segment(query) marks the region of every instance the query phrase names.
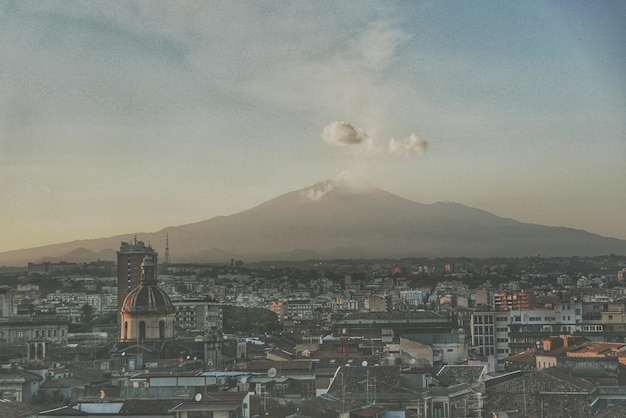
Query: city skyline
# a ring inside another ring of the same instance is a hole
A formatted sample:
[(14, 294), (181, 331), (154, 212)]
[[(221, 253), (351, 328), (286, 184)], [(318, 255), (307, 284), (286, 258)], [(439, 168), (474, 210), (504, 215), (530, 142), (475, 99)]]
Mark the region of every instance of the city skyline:
[(3, 199), (0, 205), (0, 252), (69, 241), (157, 230), (239, 212), (282, 194), (340, 174), (359, 177), (394, 194), (421, 203), (452, 201), (525, 222), (582, 229), (605, 236), (626, 239), (624, 180), (626, 176), (626, 46), (626, 5), (619, 1), (527, 3), (479, 2), (196, 2), (0, 2), (0, 175)]

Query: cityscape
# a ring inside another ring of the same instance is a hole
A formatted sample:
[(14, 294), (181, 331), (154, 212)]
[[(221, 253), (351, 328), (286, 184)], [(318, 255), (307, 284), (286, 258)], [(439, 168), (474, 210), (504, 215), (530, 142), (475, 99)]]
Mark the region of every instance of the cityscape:
[(161, 253), (136, 237), (120, 244), (116, 262), (31, 262), (24, 268), (4, 268), (2, 272), (0, 334), (0, 383), (2, 416), (27, 417), (92, 416), (207, 416), (340, 417), (347, 416), (482, 417), (587, 416), (612, 417), (624, 412), (626, 395), (626, 256), (567, 257), (350, 259), (248, 262), (232, 259), (224, 263), (176, 263), (168, 243)]
[(529, 2), (400, 0), (228, 0), (0, 0), (0, 418), (626, 418), (626, 75), (626, 2), (618, 0)]

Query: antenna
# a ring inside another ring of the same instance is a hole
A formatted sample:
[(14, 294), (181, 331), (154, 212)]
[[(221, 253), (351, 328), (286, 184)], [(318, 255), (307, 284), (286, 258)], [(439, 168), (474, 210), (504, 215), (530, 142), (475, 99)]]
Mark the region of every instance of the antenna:
[(164, 263), (166, 266), (170, 264), (169, 244), (169, 239), (167, 231), (166, 234), (166, 242), (164, 258)]
[(268, 377), (272, 378), (276, 376), (277, 375), (277, 371), (276, 369), (272, 367), (273, 368), (268, 369), (267, 374)]

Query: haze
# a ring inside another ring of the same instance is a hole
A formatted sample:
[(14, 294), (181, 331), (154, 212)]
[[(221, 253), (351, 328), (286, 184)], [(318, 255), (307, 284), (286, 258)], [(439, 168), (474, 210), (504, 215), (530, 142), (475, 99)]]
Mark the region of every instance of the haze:
[(239, 212), (286, 192), (347, 173), (415, 202), (453, 201), (525, 222), (582, 229), (606, 236), (626, 239), (626, 192), (626, 3), (619, 1), (508, 2), (372, 1), (316, 2), (69, 1), (0, 1), (0, 251), (159, 229)]

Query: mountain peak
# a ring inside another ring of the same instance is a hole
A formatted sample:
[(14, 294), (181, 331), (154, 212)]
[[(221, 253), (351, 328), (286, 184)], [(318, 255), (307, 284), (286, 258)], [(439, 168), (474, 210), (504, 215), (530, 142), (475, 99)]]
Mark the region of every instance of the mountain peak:
[(337, 194), (348, 195), (371, 193), (377, 189), (364, 179), (346, 174), (341, 174), (335, 178), (325, 179), (320, 181), (309, 187), (302, 189), (301, 193), (308, 198), (312, 200), (318, 200), (328, 193), (332, 192)]

